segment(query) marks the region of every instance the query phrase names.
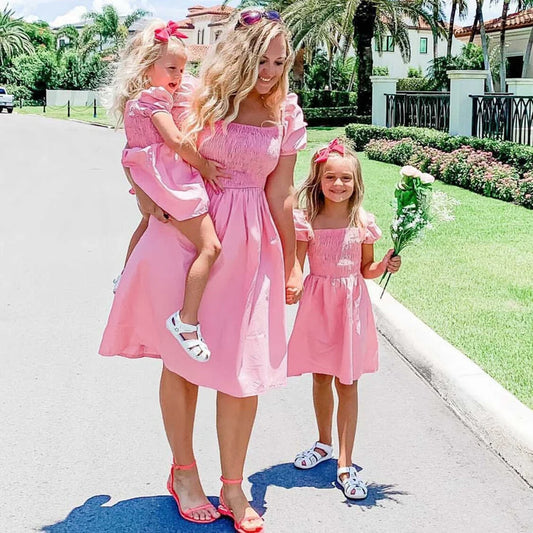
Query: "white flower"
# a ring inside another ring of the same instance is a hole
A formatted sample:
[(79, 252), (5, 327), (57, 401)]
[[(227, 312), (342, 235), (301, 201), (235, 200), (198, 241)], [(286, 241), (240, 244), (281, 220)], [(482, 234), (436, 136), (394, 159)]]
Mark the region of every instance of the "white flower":
[(400, 175), (401, 175), (405, 177), (420, 177), (421, 173), (419, 170), (414, 167), (410, 165), (406, 165), (400, 169)]
[(435, 179), (431, 174), (425, 173), (421, 173), (420, 176), (419, 176), (422, 183), (427, 184), (433, 183), (435, 180)]

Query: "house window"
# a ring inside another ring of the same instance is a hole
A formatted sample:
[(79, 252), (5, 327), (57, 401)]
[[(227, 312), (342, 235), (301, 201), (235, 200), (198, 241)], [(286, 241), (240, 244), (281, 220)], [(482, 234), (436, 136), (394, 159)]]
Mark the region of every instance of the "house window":
[(387, 36), (386, 39), (386, 43), (384, 51), (390, 52), (394, 52), (394, 44), (393, 37), (391, 36)]
[(375, 51), (380, 52), (382, 51), (382, 39), (379, 37), (375, 37)]
[(201, 44), (204, 44), (204, 35), (205, 31), (206, 30), (202, 29), (201, 34)]
[(420, 40), (420, 54), (427, 54), (427, 50), (428, 38), (426, 37), (421, 37)]
[(197, 44), (201, 44), (200, 37), (201, 39), (201, 32), (202, 31), (198, 30), (197, 35)]

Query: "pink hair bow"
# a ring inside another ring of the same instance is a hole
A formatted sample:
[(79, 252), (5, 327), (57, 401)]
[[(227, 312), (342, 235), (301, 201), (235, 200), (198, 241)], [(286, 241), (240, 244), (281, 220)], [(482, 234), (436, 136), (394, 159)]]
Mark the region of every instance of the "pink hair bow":
[(157, 41), (162, 42), (168, 42), (170, 37), (174, 36), (180, 39), (186, 39), (187, 37), (186, 35), (179, 31), (179, 27), (177, 23), (173, 21), (169, 21), (165, 27), (154, 30), (154, 36)]
[(315, 163), (321, 163), (327, 161), (328, 158), (331, 152), (335, 152), (341, 155), (345, 155), (345, 149), (344, 145), (340, 143), (338, 138), (335, 138), (329, 143), (327, 147), (320, 150), (317, 154), (314, 160)]

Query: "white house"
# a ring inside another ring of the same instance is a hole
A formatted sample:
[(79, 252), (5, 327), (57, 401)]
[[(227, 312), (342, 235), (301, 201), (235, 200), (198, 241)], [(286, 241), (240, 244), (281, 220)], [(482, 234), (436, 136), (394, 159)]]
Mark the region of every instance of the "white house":
[[(506, 33), (505, 56), (507, 60), (507, 72), (506, 76), (509, 78), (521, 78), (525, 52), (530, 33), (533, 26), (533, 8), (508, 15), (506, 27)], [(485, 27), (487, 35), (489, 39), (489, 49), (491, 50), (495, 47), (499, 47), (499, 42), (502, 25), (501, 18), (495, 18), (485, 22)], [(464, 42), (468, 42), (472, 30), (472, 26), (468, 26), (455, 31), (456, 37)], [(533, 77), (533, 58), (531, 58), (527, 70), (526, 77)], [(481, 45), (481, 39), (478, 30), (474, 39), (475, 44)]]
[[(398, 47), (393, 44), (391, 35), (384, 38), (381, 43), (375, 38), (372, 41), (373, 55), (373, 67), (388, 67), (389, 76), (396, 78), (406, 78), (410, 66), (416, 69), (421, 69), (423, 76), (427, 74), (430, 63), (433, 59), (433, 36), (429, 25), (421, 20), (418, 25), (408, 24), (408, 32), (411, 49), (411, 60), (407, 63), (404, 62)], [(456, 55), (460, 52), (464, 45), (460, 40), (454, 37), (452, 41), (452, 55)], [(447, 51), (447, 41), (441, 37), (438, 41), (438, 56), (445, 56)]]

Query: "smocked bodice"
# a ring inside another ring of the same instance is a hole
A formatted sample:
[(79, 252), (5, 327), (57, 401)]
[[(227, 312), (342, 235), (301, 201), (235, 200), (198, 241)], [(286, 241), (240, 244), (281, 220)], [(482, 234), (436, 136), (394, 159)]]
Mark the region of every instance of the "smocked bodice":
[(362, 242), (361, 231), (355, 227), (350, 228), (330, 229), (314, 229), (314, 238), (309, 242), (308, 253), (311, 275), (341, 278), (360, 274)]
[(207, 129), (199, 138), (199, 151), (205, 158), (216, 161), (224, 165), (231, 178), (223, 182), (225, 188), (244, 188), (253, 187), (264, 188), (267, 177), (277, 166), (281, 152), (282, 126), (264, 127), (259, 127), (235, 123), (229, 123), (225, 133), (221, 122), (216, 124), (214, 135)]

